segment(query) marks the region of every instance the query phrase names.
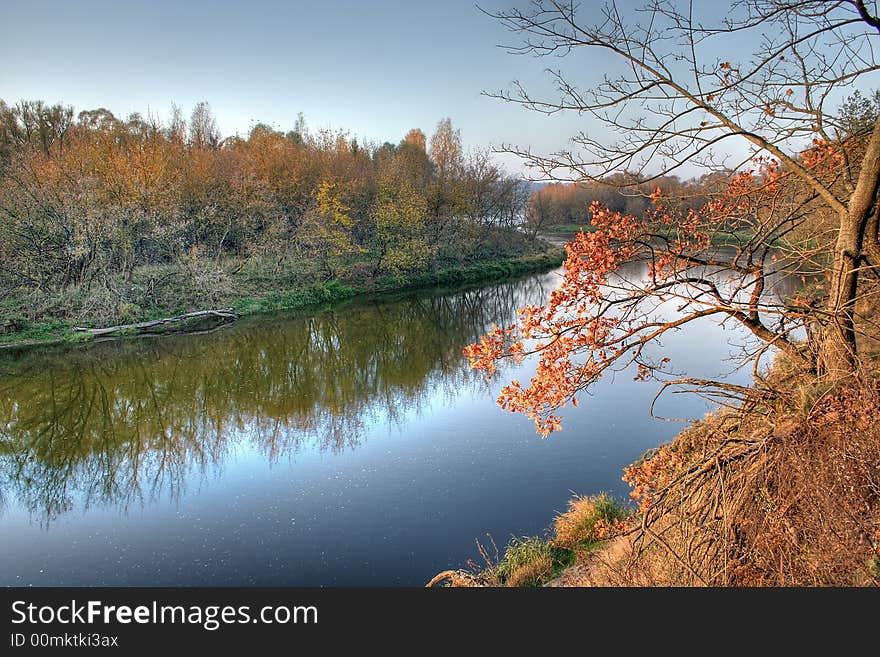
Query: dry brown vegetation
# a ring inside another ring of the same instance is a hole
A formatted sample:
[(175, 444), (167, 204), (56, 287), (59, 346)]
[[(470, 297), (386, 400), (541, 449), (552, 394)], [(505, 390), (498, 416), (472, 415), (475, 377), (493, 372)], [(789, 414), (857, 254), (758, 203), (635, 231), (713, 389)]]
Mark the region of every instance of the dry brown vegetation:
[(768, 586), (880, 585), (880, 430), (875, 421), (880, 392), (876, 379), (825, 392), (794, 387), (787, 408), (752, 409), (747, 414), (731, 413), (710, 416), (627, 469), (627, 477), (634, 486), (633, 494), (640, 502), (637, 527), (604, 552), (592, 556), (587, 566), (568, 573), (564, 585), (663, 586)]

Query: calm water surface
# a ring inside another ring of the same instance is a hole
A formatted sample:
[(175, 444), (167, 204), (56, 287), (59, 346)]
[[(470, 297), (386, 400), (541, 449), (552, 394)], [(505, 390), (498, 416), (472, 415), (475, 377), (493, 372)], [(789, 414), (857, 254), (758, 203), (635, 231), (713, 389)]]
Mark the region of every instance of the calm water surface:
[[(530, 376), (531, 365), (505, 369), (491, 384), (468, 370), (460, 350), (494, 324), (511, 323), (519, 306), (544, 301), (559, 277), (554, 272), (476, 289), (438, 295), (422, 294), (394, 302), (361, 303), (316, 316), (255, 318), (211, 334), (109, 342), (79, 349), (0, 356), (0, 585), (421, 585), (437, 572), (477, 558), (474, 540), (491, 535), (500, 546), (512, 535), (539, 534), (573, 492), (627, 494), (620, 470), (648, 449), (672, 438), (681, 425), (650, 419), (649, 406), (657, 385), (633, 382), (630, 371), (603, 380), (579, 409), (566, 409), (564, 431), (541, 441), (527, 418), (502, 411), (494, 403), (502, 382)], [(713, 376), (733, 369), (726, 360), (745, 336), (708, 320), (667, 338), (662, 349), (678, 368), (696, 376)], [(699, 417), (707, 405), (693, 396), (670, 395), (657, 408), (664, 416)], [(732, 372), (726, 380), (746, 383), (747, 372)], [(643, 266), (635, 262), (624, 275), (642, 276)]]

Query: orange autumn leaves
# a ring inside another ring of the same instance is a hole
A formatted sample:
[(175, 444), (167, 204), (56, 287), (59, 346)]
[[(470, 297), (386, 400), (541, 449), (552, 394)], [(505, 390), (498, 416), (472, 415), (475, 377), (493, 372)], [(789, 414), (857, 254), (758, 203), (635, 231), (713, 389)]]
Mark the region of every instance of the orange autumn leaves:
[[(538, 433), (543, 437), (561, 429), (561, 419), (556, 412), (570, 403), (577, 407), (577, 395), (601, 378), (608, 369), (623, 369), (632, 364), (636, 367), (635, 381), (649, 380), (657, 369), (670, 361), (667, 357), (650, 364), (643, 355), (642, 348), (657, 328), (654, 318), (637, 310), (638, 301), (652, 296), (662, 301), (665, 293), (688, 269), (687, 254), (708, 248), (711, 243), (706, 212), (719, 216), (732, 209), (715, 202), (699, 210), (676, 208), (658, 189), (651, 197), (652, 205), (643, 220), (610, 210), (597, 202), (591, 204), (593, 232), (580, 232), (566, 246), (567, 257), (561, 284), (551, 294), (546, 305), (531, 305), (520, 309), (518, 323), (503, 327), (496, 326), (478, 341), (463, 349), (472, 368), (486, 372), (488, 379), (496, 373), (498, 363), (506, 358), (518, 364), (530, 355), (537, 358), (535, 373), (527, 384), (514, 380), (502, 388), (497, 402), (501, 407), (512, 412), (521, 412), (534, 421)], [(622, 263), (643, 257), (648, 267), (648, 277), (641, 283), (621, 291), (617, 279), (608, 283)], [(732, 191), (726, 202), (736, 204), (737, 193)], [(662, 245), (658, 248), (656, 231), (663, 231)]]
[[(765, 261), (776, 262), (775, 250), (784, 238), (792, 246), (795, 228), (806, 235), (812, 223), (810, 193), (774, 159), (760, 154), (744, 169), (730, 176), (725, 189), (696, 209), (657, 188), (650, 196), (650, 206), (639, 218), (609, 209), (596, 201), (590, 206), (592, 232), (580, 232), (566, 246), (567, 257), (561, 282), (544, 305), (531, 305), (520, 310), (516, 324), (493, 328), (484, 338), (463, 350), (473, 368), (494, 376), (499, 362), (506, 359), (518, 363), (533, 355), (537, 366), (528, 384), (515, 380), (502, 389), (497, 403), (507, 410), (523, 413), (534, 421), (538, 433), (544, 437), (562, 428), (558, 412), (610, 370), (621, 371), (633, 366), (635, 380), (650, 380), (669, 360), (648, 358), (648, 343), (694, 319), (711, 316), (736, 320), (760, 339), (778, 345), (785, 341), (789, 324), (806, 321), (804, 307), (761, 297), (765, 286)], [(799, 154), (800, 163), (820, 177), (833, 176), (849, 150), (859, 147), (857, 139), (835, 144), (815, 139), (811, 146)], [(712, 238), (716, 235), (734, 238), (737, 257), (724, 266), (715, 256)], [(625, 280), (615, 273), (624, 262), (644, 261), (647, 275)], [(680, 317), (663, 320), (647, 309), (675, 299)], [(779, 322), (767, 328), (759, 313), (772, 312)], [(715, 273), (719, 267), (727, 271), (721, 283)], [(812, 251), (802, 251), (803, 258), (810, 258)], [(795, 255), (790, 247), (786, 252), (790, 260)]]
[[(533, 355), (536, 360), (536, 371), (527, 384), (514, 380), (502, 388), (497, 403), (506, 410), (522, 413), (534, 421), (538, 433), (544, 437), (562, 428), (558, 410), (570, 403), (577, 406), (577, 395), (603, 376), (608, 369), (622, 370), (633, 364), (636, 370), (634, 380), (646, 381), (670, 359), (650, 362), (642, 351), (650, 340), (662, 334), (664, 326), (637, 305), (648, 297), (660, 302), (675, 294), (675, 285), (688, 285), (691, 255), (710, 249), (712, 225), (733, 220), (750, 210), (757, 191), (772, 191), (779, 175), (775, 161), (757, 161), (755, 167), (732, 178), (727, 193), (697, 209), (680, 207), (658, 189), (651, 196), (651, 206), (642, 219), (610, 210), (596, 201), (590, 205), (592, 232), (580, 232), (566, 246), (567, 257), (561, 283), (544, 305), (531, 305), (521, 309), (517, 323), (504, 327), (494, 326), (489, 333), (463, 350), (473, 368), (485, 372), (488, 379), (496, 373), (498, 364), (507, 358), (516, 364)], [(625, 261), (644, 259), (648, 272), (644, 280), (621, 282), (615, 272)]]
[[(609, 343), (609, 338), (619, 321), (614, 317), (592, 316), (589, 310), (601, 300), (608, 275), (635, 254), (635, 239), (642, 228), (633, 217), (610, 211), (595, 202), (591, 207), (595, 232), (578, 234), (566, 247), (567, 255), (562, 283), (551, 295), (546, 305), (532, 305), (521, 309), (518, 324), (504, 327), (495, 326), (488, 334), (464, 350), (472, 368), (484, 371), (490, 378), (496, 371), (496, 363), (505, 357), (519, 363), (528, 355), (539, 354), (536, 371), (527, 387), (515, 380), (502, 389), (498, 402), (504, 409), (525, 414), (534, 421), (538, 431), (543, 437), (561, 428), (561, 419), (553, 412), (570, 402), (577, 406), (576, 392), (600, 377), (604, 364), (620, 348)], [(576, 362), (573, 355), (586, 352), (590, 354), (586, 359)]]

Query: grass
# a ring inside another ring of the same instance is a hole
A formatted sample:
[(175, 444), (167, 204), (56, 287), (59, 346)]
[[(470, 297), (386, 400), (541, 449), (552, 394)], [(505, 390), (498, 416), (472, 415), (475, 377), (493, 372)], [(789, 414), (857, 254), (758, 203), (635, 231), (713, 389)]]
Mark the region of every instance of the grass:
[(487, 567), (473, 574), (449, 573), (452, 580), (460, 583), (465, 582), (488, 586), (527, 587), (542, 586), (556, 577), (565, 569), (583, 560), (592, 553), (600, 549), (625, 526), (627, 519), (631, 517), (631, 511), (605, 493), (594, 496), (577, 496), (570, 500), (566, 511), (557, 515), (545, 538), (534, 536), (513, 538), (504, 549), (502, 556), (494, 564), (481, 548)]
[[(753, 232), (746, 230), (731, 231), (717, 232), (712, 234), (712, 244), (718, 246), (734, 246), (747, 243), (753, 236)], [(582, 231), (587, 232), (592, 232), (596, 229), (589, 224), (560, 224), (556, 225), (542, 226), (538, 233), (574, 233)], [(658, 236), (670, 238), (675, 234), (671, 231), (667, 232), (655, 231)]]
[[(46, 295), (38, 298), (26, 295), (2, 302), (4, 318), (0, 325), (0, 348), (85, 342), (92, 339), (91, 334), (71, 330), (74, 325), (89, 327), (136, 323), (208, 308), (232, 307), (241, 316), (282, 311), (307, 311), (334, 307), (361, 296), (388, 297), (407, 291), (485, 283), (552, 268), (561, 264), (564, 252), (555, 248), (532, 253), (486, 256), (478, 262), (449, 264), (418, 272), (372, 279), (361, 272), (355, 263), (337, 279), (315, 281), (319, 274), (309, 269), (308, 263), (296, 262), (278, 273), (257, 265), (250, 269), (240, 267), (231, 274), (219, 267), (198, 277), (178, 266), (150, 266), (136, 272), (128, 286), (118, 285), (122, 293), (113, 296), (103, 287), (91, 291), (75, 289), (64, 294)], [(41, 307), (39, 320), (24, 318), (24, 312)], [(200, 323), (185, 326), (187, 330), (200, 329)], [(177, 333), (182, 326), (174, 326), (170, 330)]]
[(568, 509), (556, 517), (553, 524), (554, 538), (554, 545), (570, 550), (591, 552), (612, 534), (614, 523), (625, 520), (630, 512), (605, 493), (591, 497), (574, 497), (568, 503)]
[(369, 291), (375, 292), (394, 291), (435, 287), (442, 287), (497, 280), (556, 267), (562, 264), (564, 253), (559, 249), (554, 249), (543, 253), (499, 260), (489, 261), (471, 265), (449, 267), (431, 271), (396, 277), (386, 277), (376, 280)]
[(573, 233), (582, 231), (587, 232), (591, 232), (596, 229), (588, 223), (584, 223), (582, 224), (558, 224), (542, 226), (538, 232), (541, 233)]
[(359, 289), (343, 284), (335, 279), (327, 282), (307, 285), (303, 287), (280, 291), (273, 291), (262, 297), (255, 297), (247, 296), (236, 299), (232, 306), (240, 315), (246, 315), (291, 310), (331, 306), (355, 297), (359, 294)]
[(547, 542), (537, 537), (513, 539), (506, 549), (503, 560), (494, 568), (494, 575), (507, 586), (519, 587), (540, 585), (552, 575), (557, 566), (552, 548)]
[(54, 344), (65, 343), (76, 344), (91, 341), (93, 338), (92, 334), (72, 331), (69, 324), (60, 320), (55, 320), (47, 322), (33, 324), (19, 330), (0, 335), (0, 347), (22, 347), (41, 344)]

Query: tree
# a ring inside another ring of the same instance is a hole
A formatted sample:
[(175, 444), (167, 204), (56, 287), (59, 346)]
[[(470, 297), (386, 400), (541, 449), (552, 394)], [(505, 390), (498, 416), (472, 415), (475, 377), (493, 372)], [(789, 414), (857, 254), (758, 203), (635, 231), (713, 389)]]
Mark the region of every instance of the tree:
[(413, 184), (412, 178), (405, 170), (407, 160), (404, 151), (379, 160), (377, 176), (377, 193), (372, 215), (374, 223), (371, 244), (375, 259), (374, 276), (385, 270), (395, 273), (407, 272), (424, 266), (431, 254), (431, 249), (425, 239), (425, 217), (427, 213), (427, 202), (424, 188)]
[(525, 202), (525, 188), (520, 179), (514, 176), (507, 175), (492, 162), (489, 149), (473, 149), (463, 158), (459, 167), (459, 174), (454, 190), (455, 214), (468, 219), (470, 223), (479, 226), (503, 226), (510, 227), (516, 224), (520, 219)]
[(193, 147), (198, 149), (205, 148), (215, 148), (219, 146), (220, 140), (220, 133), (216, 126), (216, 122), (211, 112), (209, 103), (203, 101), (196, 104), (192, 112), (189, 126), (190, 138), (190, 142)]
[(545, 187), (534, 192), (529, 196), (525, 206), (525, 225), (533, 237), (536, 237), (538, 233), (546, 226), (560, 223), (558, 220), (558, 209), (549, 193), (548, 194)]
[(22, 101), (11, 107), (0, 101), (0, 158), (7, 156), (15, 148), (22, 148), (29, 145), (38, 147), (45, 156), (49, 156), (53, 148), (63, 151), (64, 139), (72, 123), (74, 108), (58, 104), (48, 105), (42, 101)]
[(82, 110), (77, 116), (77, 120), (79, 125), (93, 131), (110, 131), (116, 128), (120, 121), (108, 110), (104, 107), (92, 110)]
[(658, 186), (664, 194), (678, 198), (689, 207), (697, 208), (703, 205), (713, 191), (717, 191), (719, 177), (725, 184), (730, 176), (723, 173), (682, 181), (673, 175), (654, 179), (649, 183), (640, 180), (638, 176), (623, 174), (609, 176), (598, 182), (593, 181), (548, 183), (531, 193), (526, 211), (526, 223), (529, 228), (535, 230), (542, 226), (557, 224), (566, 224), (586, 226), (590, 223), (590, 203), (598, 200), (605, 208), (642, 218), (650, 205), (650, 196)]
[(413, 128), (407, 132), (402, 141), (402, 143), (416, 148), (424, 152), (426, 151), (426, 136), (423, 131), (417, 128)]
[(451, 118), (444, 118), (438, 124), (435, 133), (431, 136), (430, 149), (430, 156), (437, 168), (441, 181), (445, 181), (454, 176), (461, 164), (462, 150), (460, 131), (452, 127)]
[[(524, 39), (514, 50), (535, 55), (572, 57), (585, 50), (605, 51), (617, 62), (619, 72), (586, 89), (560, 70), (552, 72), (559, 96), (551, 99), (534, 96), (520, 84), (495, 96), (544, 113), (573, 111), (596, 119), (610, 140), (581, 132), (572, 139), (575, 148), (544, 156), (510, 147), (547, 178), (597, 181), (619, 171), (634, 171), (642, 183), (662, 179), (687, 164), (718, 168), (720, 152), (744, 145), (751, 149), (723, 195), (694, 210), (656, 189), (646, 222), (595, 204), (592, 208), (594, 232), (569, 243), (564, 281), (545, 306), (525, 308), (518, 326), (498, 328), (466, 351), (473, 366), (493, 373), (499, 359), (538, 356), (537, 372), (527, 387), (514, 382), (501, 393), (501, 404), (530, 415), (544, 435), (560, 427), (555, 410), (572, 401), (605, 373), (635, 363), (642, 379), (663, 372), (666, 362), (648, 357), (648, 344), (695, 319), (712, 316), (736, 322), (752, 333), (763, 345), (743, 355), (755, 365), (757, 389), (680, 378), (679, 382), (713, 387), (721, 396), (773, 393), (758, 371), (759, 357), (773, 347), (785, 353), (798, 376), (814, 373), (834, 381), (855, 373), (859, 363), (856, 308), (861, 274), (876, 276), (880, 262), (877, 226), (877, 193), (880, 186), (880, 124), (875, 120), (864, 138), (846, 137), (847, 114), (832, 111), (842, 89), (878, 67), (871, 55), (880, 31), (880, 21), (862, 1), (754, 0), (733, 5), (714, 26), (705, 27), (694, 6), (657, 1), (631, 16), (611, 2), (592, 24), (576, 4), (554, 0), (534, 0), (529, 10), (502, 11), (495, 16)], [(775, 288), (783, 269), (819, 278), (815, 285), (788, 297)], [(644, 278), (626, 282), (613, 274), (618, 265), (638, 257), (647, 266)], [(721, 234), (734, 243), (733, 258), (720, 258), (711, 243)], [(759, 44), (749, 58), (736, 62), (734, 54), (753, 41)], [(677, 304), (674, 320), (656, 314), (661, 303)], [(808, 228), (822, 229), (807, 240)]]
[(327, 277), (332, 279), (336, 274), (336, 268), (341, 260), (358, 252), (358, 247), (352, 242), (351, 233), (353, 222), (350, 213), (350, 209), (340, 198), (339, 188), (337, 184), (325, 181), (320, 184), (315, 200), (315, 207), (304, 215), (300, 231), (301, 235), (300, 239), (304, 247), (318, 259)]
[[(31, 292), (44, 295), (69, 294), (77, 299), (62, 310), (66, 316), (119, 323), (124, 308), (138, 305), (127, 301), (143, 291), (150, 300), (157, 280), (152, 266), (172, 266), (189, 275), (191, 286), (212, 303), (228, 289), (228, 272), (239, 272), (246, 263), (261, 271), (267, 264), (276, 277), (294, 259), (305, 277), (314, 275), (313, 264), (326, 276), (356, 277), (406, 271), (443, 260), (464, 261), (501, 245), (508, 235), (483, 230), (482, 222), (510, 227), (517, 187), (486, 160), (472, 168), (462, 156), (457, 134), (448, 120), (436, 139), (434, 153), (444, 162), (445, 178), (442, 185), (420, 129), (410, 130), (400, 143), (377, 146), (357, 141), (346, 131), (308, 130), (301, 114), (293, 131), (284, 132), (257, 122), (246, 137), (236, 135), (222, 139), (206, 102), (196, 105), (189, 122), (175, 105), (166, 123), (149, 113), (119, 118), (103, 107), (74, 114), (71, 108), (38, 101), (0, 102), (0, 297), (12, 297), (29, 319), (46, 316), (61, 306), (21, 301)], [(432, 214), (432, 207), (441, 207), (442, 215)], [(429, 208), (428, 198), (442, 202)]]
[(857, 89), (841, 106), (839, 114), (839, 124), (837, 128), (837, 135), (839, 139), (845, 139), (853, 137), (862, 137), (870, 134), (880, 113), (880, 90), (875, 90), (869, 99)]
[(430, 208), (432, 216), (436, 219), (436, 234), (435, 239), (439, 239), (454, 214), (456, 183), (462, 162), (462, 150), (460, 134), (458, 130), (453, 129), (451, 119), (445, 118), (438, 122), (435, 132), (431, 137), (429, 155), (435, 167), (436, 174), (432, 187), (430, 197)]
[(186, 120), (180, 107), (172, 102), (171, 109), (171, 116), (169, 124), (166, 130), (166, 133), (170, 141), (179, 144), (183, 144), (186, 140), (186, 130), (187, 132)]

